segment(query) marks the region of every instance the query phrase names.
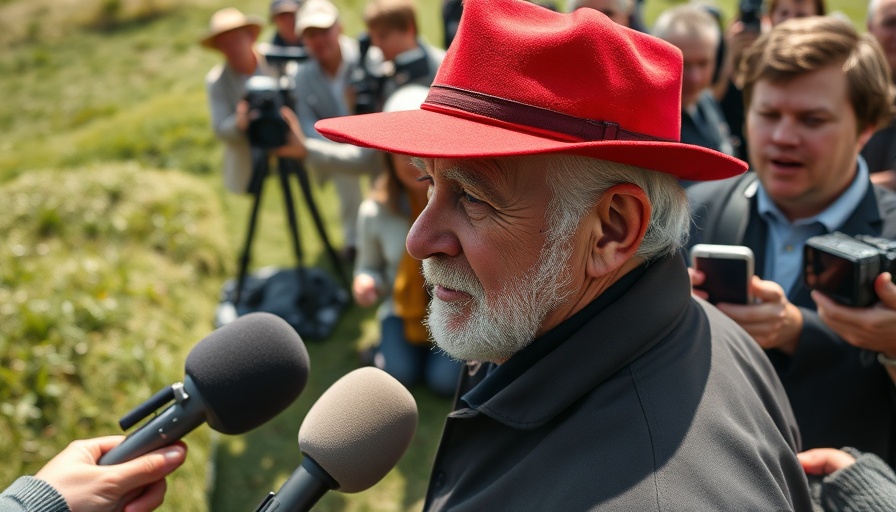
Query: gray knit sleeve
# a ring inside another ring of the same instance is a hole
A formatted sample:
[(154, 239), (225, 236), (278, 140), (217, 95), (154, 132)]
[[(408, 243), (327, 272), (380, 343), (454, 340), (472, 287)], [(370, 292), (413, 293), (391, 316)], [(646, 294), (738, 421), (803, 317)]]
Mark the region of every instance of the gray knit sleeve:
[(893, 512), (896, 508), (896, 473), (881, 459), (873, 454), (860, 452), (852, 448), (842, 448), (856, 458), (856, 462), (848, 467), (833, 473), (824, 478), (821, 496), (821, 501), (825, 511)]
[(0, 512), (71, 512), (66, 502), (56, 489), (46, 482), (30, 476), (24, 476), (19, 478), (4, 491), (0, 495)]

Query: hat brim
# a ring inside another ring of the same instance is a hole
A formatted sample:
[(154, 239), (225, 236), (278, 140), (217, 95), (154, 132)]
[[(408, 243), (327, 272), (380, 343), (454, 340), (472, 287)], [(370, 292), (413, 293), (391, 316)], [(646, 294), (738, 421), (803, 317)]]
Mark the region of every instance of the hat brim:
[(317, 122), (314, 127), (323, 135), (332, 140), (375, 149), (425, 158), (445, 158), (449, 159), (502, 157), (557, 153), (571, 154), (622, 163), (670, 174), (686, 180), (703, 181), (723, 179), (742, 174), (747, 168), (747, 164), (739, 159), (699, 146), (675, 142), (611, 140), (570, 142), (427, 110), (413, 110), (329, 118)]
[(220, 29), (207, 31), (199, 40), (200, 44), (206, 48), (215, 49), (214, 39), (219, 35), (235, 30), (246, 28), (250, 28), (252, 32), (252, 37), (253, 41), (257, 40), (263, 28), (263, 22), (260, 18), (252, 16), (248, 16), (246, 22), (233, 26), (225, 27)]

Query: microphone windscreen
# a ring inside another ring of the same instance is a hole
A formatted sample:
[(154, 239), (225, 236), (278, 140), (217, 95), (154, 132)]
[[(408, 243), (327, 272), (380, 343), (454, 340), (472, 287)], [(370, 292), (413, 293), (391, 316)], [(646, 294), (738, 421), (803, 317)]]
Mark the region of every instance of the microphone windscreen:
[(273, 314), (259, 312), (244, 315), (216, 330), (197, 343), (186, 359), (185, 369), (205, 402), (209, 427), (226, 434), (241, 434), (263, 424), (281, 412), (295, 400), (305, 387), (309, 371), (308, 351), (295, 329), (283, 319)]
[(413, 396), (402, 384), (385, 372), (374, 367), (365, 367), (350, 372), (335, 383), (320, 397), (307, 414), (299, 430), (298, 440), (302, 453), (310, 457), (339, 484), (339, 491), (347, 493), (360, 492), (374, 485), (392, 469), (409, 446), (417, 426), (417, 408)]

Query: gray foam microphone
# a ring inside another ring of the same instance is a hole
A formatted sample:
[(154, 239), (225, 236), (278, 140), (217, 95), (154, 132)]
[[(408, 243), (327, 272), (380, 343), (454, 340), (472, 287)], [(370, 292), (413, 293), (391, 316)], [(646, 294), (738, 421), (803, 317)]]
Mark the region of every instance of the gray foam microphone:
[(413, 396), (402, 384), (382, 370), (372, 367), (365, 367), (350, 372), (331, 386), (310, 409), (299, 430), (298, 441), (303, 457), (302, 463), (276, 493), (272, 493), (256, 508), (257, 512), (306, 512), (329, 490), (351, 493), (363, 491), (380, 481), (397, 463), (408, 447), (415, 432), (417, 423), (417, 408)]
[(174, 404), (155, 416), (99, 459), (101, 466), (124, 462), (176, 441), (203, 423), (208, 423), (214, 430), (227, 434), (239, 434), (249, 431), (273, 418), (292, 403), (304, 389), (308, 377), (309, 361), (306, 347), (293, 327), (280, 317), (269, 313), (251, 313), (238, 318), (211, 333), (195, 345), (185, 361), (185, 381), (164, 389), (121, 420), (121, 427), (126, 430), (155, 410), (173, 400)]

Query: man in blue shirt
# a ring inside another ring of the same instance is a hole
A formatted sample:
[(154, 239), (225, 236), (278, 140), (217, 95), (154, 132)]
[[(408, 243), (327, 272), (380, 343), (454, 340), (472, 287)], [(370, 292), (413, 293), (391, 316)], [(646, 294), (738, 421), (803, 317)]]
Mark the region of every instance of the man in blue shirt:
[[(690, 242), (748, 245), (756, 256), (755, 273), (749, 288), (757, 303), (748, 305), (718, 304), (719, 309), (743, 327), (766, 351), (786, 389), (800, 427), (804, 448), (852, 446), (878, 454), (892, 465), (896, 464), (896, 390), (877, 354), (849, 345), (819, 319), (814, 301), (802, 279), (802, 252), (807, 238), (836, 231), (893, 238), (896, 233), (896, 196), (871, 184), (868, 170), (859, 153), (876, 128), (887, 123), (891, 95), (885, 57), (868, 35), (859, 36), (848, 22), (821, 17), (792, 20), (775, 27), (748, 50), (741, 68), (747, 112), (746, 126), (753, 172), (731, 181), (696, 186), (688, 191), (694, 203), (695, 229)], [(701, 285), (706, 276), (692, 269), (692, 284)]]

